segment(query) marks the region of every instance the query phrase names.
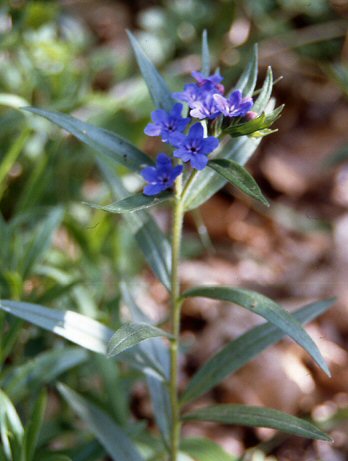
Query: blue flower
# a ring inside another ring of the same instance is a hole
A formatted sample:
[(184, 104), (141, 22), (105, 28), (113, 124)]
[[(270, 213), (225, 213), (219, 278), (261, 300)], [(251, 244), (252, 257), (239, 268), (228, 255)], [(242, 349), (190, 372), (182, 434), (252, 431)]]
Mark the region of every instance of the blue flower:
[(188, 103), (189, 107), (191, 107), (192, 103), (193, 103), (202, 99), (202, 90), (198, 85), (194, 83), (189, 83), (191, 84), (186, 84), (184, 87), (184, 91), (180, 92), (173, 93), (173, 97), (178, 100)]
[(171, 112), (167, 112), (163, 109), (159, 109), (152, 112), (151, 116), (154, 123), (149, 123), (146, 127), (144, 131), (148, 136), (161, 136), (163, 142), (170, 142), (170, 138), (173, 133), (178, 132), (183, 132), (190, 121), (190, 118), (184, 118), (181, 116), (183, 105), (177, 102), (172, 108)]
[(220, 111), (217, 106), (214, 98), (212, 94), (208, 93), (205, 98), (199, 101), (196, 101), (191, 104), (191, 108), (190, 113), (191, 117), (196, 118), (201, 120), (204, 119), (215, 119), (219, 114), (220, 116)]
[(253, 105), (253, 101), (251, 97), (247, 97), (243, 98), (240, 90), (236, 90), (227, 98), (226, 98), (219, 94), (214, 94), (213, 98), (215, 102), (216, 107), (221, 113), (227, 117), (236, 117), (245, 116), (249, 112)]
[(198, 170), (204, 169), (208, 163), (208, 159), (207, 155), (213, 151), (217, 147), (219, 143), (218, 139), (212, 136), (204, 138), (204, 132), (203, 127), (200, 123), (196, 123), (191, 127), (188, 135), (178, 133), (172, 143), (178, 148), (174, 152), (174, 156), (181, 159), (185, 162), (190, 162), (192, 167)]
[(192, 72), (192, 74), (191, 74), (195, 79), (196, 80), (199, 87), (203, 87), (206, 91), (212, 91), (215, 93), (221, 93), (221, 95), (224, 91), (224, 86), (219, 83), (223, 80), (223, 77), (221, 76), (219, 71), (218, 71), (214, 74), (209, 76), (205, 76), (205, 75), (199, 72)]
[(182, 173), (183, 169), (183, 165), (173, 166), (172, 161), (165, 153), (160, 153), (157, 158), (155, 167), (147, 167), (142, 170), (141, 174), (143, 177), (149, 184), (145, 186), (144, 190), (144, 194), (149, 196), (156, 195), (165, 190), (173, 186), (175, 179)]
[(197, 83), (185, 85), (183, 92), (172, 93), (174, 98), (187, 103), (191, 109), (190, 116), (200, 119), (206, 119), (204, 118), (212, 119), (216, 118), (220, 113), (216, 106), (213, 96), (215, 94), (223, 94), (225, 88), (220, 83), (223, 79), (218, 72), (210, 76), (206, 76), (199, 72), (192, 72), (192, 76), (196, 79)]

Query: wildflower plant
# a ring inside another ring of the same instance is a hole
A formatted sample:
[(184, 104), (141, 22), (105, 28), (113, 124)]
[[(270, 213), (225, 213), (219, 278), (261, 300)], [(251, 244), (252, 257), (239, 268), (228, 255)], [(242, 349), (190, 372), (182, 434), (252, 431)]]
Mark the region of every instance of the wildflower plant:
[[(179, 268), (184, 214), (200, 206), (228, 182), (265, 206), (269, 205), (254, 179), (243, 166), (251, 157), (263, 136), (272, 133), (271, 126), (280, 115), (283, 106), (274, 109), (274, 102), (271, 98), (273, 80), (270, 68), (260, 90), (255, 92), (257, 77), (257, 47), (234, 89), (226, 92), (220, 72), (211, 72), (207, 36), (203, 34), (201, 71), (192, 74), (195, 81), (186, 84), (182, 92), (171, 93), (163, 79), (144, 53), (134, 36), (129, 34), (140, 69), (156, 107), (144, 132), (149, 136), (158, 136), (165, 145), (155, 161), (128, 141), (115, 134), (63, 114), (35, 108), (26, 108), (30, 112), (42, 116), (71, 133), (96, 151), (98, 167), (117, 200), (109, 205), (91, 205), (108, 212), (123, 214), (125, 221), (154, 273), (168, 291), (170, 299), (168, 324), (160, 328), (153, 324), (134, 300), (126, 281), (121, 282), (122, 296), (132, 318), (115, 331), (111, 328), (76, 312), (59, 310), (25, 302), (5, 300), (0, 303), (2, 310), (57, 334), (94, 353), (104, 354), (140, 371), (146, 380), (158, 429), (158, 436), (144, 427), (133, 429), (128, 423), (122, 426), (100, 408), (65, 385), (58, 384), (59, 391), (72, 408), (86, 423), (114, 461), (128, 461), (193, 459), (198, 461), (235, 459), (210, 440), (183, 438), (182, 426), (188, 421), (211, 421), (225, 424), (273, 428), (293, 435), (328, 441), (329, 437), (310, 422), (269, 408), (232, 404), (222, 404), (194, 409), (193, 402), (287, 334), (304, 349), (328, 376), (329, 370), (319, 350), (302, 325), (316, 317), (331, 306), (332, 300), (314, 302), (299, 309), (292, 315), (274, 301), (254, 291), (232, 286), (197, 286), (184, 291), (180, 287)], [(181, 309), (186, 298), (203, 297), (230, 302), (257, 314), (267, 321), (230, 342), (206, 362), (192, 378), (181, 394), (178, 389)], [(144, 181), (143, 190), (130, 196), (113, 167), (118, 163), (140, 175)], [(172, 229), (170, 239), (160, 229), (147, 209), (165, 203), (172, 210)]]

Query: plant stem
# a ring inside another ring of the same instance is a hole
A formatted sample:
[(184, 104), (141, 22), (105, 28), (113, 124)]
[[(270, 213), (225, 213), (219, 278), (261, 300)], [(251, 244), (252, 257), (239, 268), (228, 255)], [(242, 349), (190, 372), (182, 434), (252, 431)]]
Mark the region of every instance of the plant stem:
[(181, 176), (176, 179), (176, 192), (175, 201), (173, 209), (172, 238), (172, 259), (171, 282), (171, 332), (173, 336), (170, 345), (171, 371), (170, 374), (170, 396), (172, 415), (171, 436), (170, 457), (170, 461), (177, 461), (177, 457), (179, 449), (180, 439), (180, 413), (178, 399), (178, 352), (180, 341), (180, 322), (181, 300), (179, 299), (180, 291), (180, 285), (178, 272), (179, 267), (184, 209), (182, 197), (182, 181)]

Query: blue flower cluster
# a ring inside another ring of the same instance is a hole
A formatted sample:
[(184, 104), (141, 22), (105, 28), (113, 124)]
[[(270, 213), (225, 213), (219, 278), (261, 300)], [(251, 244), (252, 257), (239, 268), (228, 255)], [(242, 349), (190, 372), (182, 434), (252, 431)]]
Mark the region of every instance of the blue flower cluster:
[[(224, 87), (221, 83), (223, 79), (218, 71), (214, 75), (206, 76), (199, 72), (193, 72), (192, 75), (197, 82), (184, 85), (184, 91), (172, 94), (174, 98), (188, 105), (190, 117), (182, 117), (183, 104), (176, 102), (170, 112), (160, 109), (153, 111), (151, 115), (153, 121), (147, 125), (144, 131), (148, 136), (160, 136), (163, 142), (172, 146), (174, 157), (185, 163), (189, 163), (192, 168), (198, 170), (202, 170), (208, 165), (208, 155), (218, 147), (219, 141), (217, 137), (207, 135), (201, 122), (203, 120), (207, 120), (207, 127), (211, 126), (218, 117), (230, 119), (236, 117), (244, 117), (249, 118), (254, 114), (250, 113), (254, 101), (249, 97), (243, 98), (241, 90), (235, 90), (227, 97), (223, 96), (224, 92)], [(155, 167), (146, 167), (140, 173), (148, 183), (144, 189), (144, 195), (156, 195), (174, 185), (175, 180), (183, 171), (183, 165), (173, 165), (171, 158), (164, 153), (159, 153)], [(199, 119), (196, 123), (192, 124), (186, 135), (185, 131), (193, 119)]]

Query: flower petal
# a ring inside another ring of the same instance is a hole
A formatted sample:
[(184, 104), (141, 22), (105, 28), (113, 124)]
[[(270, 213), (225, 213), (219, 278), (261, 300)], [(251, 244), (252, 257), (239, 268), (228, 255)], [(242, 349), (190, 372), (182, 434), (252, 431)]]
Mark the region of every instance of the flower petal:
[(144, 189), (143, 193), (150, 196), (159, 194), (161, 192), (166, 189), (166, 188), (167, 187), (162, 184), (149, 184), (144, 187)]
[(144, 132), (145, 134), (149, 136), (159, 136), (161, 133), (161, 126), (157, 124), (153, 123), (150, 123), (145, 127)]
[(204, 135), (204, 130), (202, 125), (200, 124), (202, 123), (195, 123), (190, 129), (188, 137), (190, 139), (195, 139), (197, 138), (202, 139)]
[(203, 140), (202, 145), (200, 151), (201, 154), (208, 154), (214, 151), (217, 147), (219, 143), (219, 140), (216, 138), (212, 136), (209, 137), (204, 139)]
[(198, 170), (203, 170), (207, 165), (208, 161), (208, 157), (204, 155), (200, 154), (196, 154), (194, 157), (193, 155), (190, 162), (192, 167)]
[(156, 182), (157, 180), (157, 171), (155, 167), (147, 167), (143, 169), (140, 174), (146, 181), (151, 182)]

